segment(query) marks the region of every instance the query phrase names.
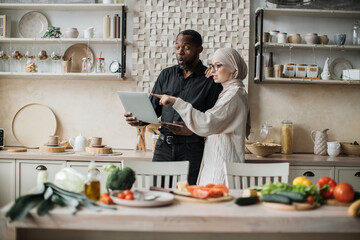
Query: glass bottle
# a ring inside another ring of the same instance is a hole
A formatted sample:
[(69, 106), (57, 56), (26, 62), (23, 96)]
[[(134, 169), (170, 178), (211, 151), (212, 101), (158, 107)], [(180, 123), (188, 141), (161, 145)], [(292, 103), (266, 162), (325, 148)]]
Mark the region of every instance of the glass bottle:
[(356, 20), (358, 21), (355, 21), (353, 29), (353, 45), (357, 45), (360, 44), (359, 39), (360, 41), (359, 30), (360, 26), (358, 25), (360, 25), (360, 21)]
[(87, 179), (85, 182), (85, 196), (90, 199), (95, 201), (99, 201), (100, 199), (100, 172), (95, 166), (94, 162), (91, 162), (89, 166), (88, 174)]
[(273, 68), (274, 67), (273, 62), (273, 53), (271, 52), (269, 52), (269, 59), (267, 67), (269, 67)]
[(291, 120), (284, 120), (283, 122), (282, 120), (281, 135), (281, 153), (288, 154), (294, 153), (293, 152), (293, 124)]

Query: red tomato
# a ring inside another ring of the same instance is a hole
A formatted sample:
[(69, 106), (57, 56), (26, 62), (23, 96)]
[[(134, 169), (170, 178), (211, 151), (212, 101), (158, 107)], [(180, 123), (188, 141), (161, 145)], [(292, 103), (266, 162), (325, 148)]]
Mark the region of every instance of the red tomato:
[(123, 192), (126, 196), (127, 195), (132, 194), (132, 192), (128, 189)]
[(208, 184), (204, 187), (209, 188), (211, 188), (215, 186), (215, 184)]
[(105, 195), (101, 197), (101, 199), (102, 203), (107, 204), (109, 205), (113, 203), (113, 202), (110, 196), (109, 195)]
[(132, 194), (129, 194), (125, 196), (125, 200), (134, 200), (134, 198)]
[(209, 197), (209, 190), (205, 188), (206, 189), (202, 188), (198, 188), (194, 189), (194, 190), (192, 194), (194, 197), (202, 199), (205, 199)]
[(122, 192), (121, 192), (116, 196), (120, 199), (124, 199), (126, 195)]
[(203, 186), (197, 185), (191, 185), (187, 187), (188, 193), (189, 191), (191, 195), (193, 195), (193, 191), (198, 188), (203, 188)]
[(213, 188), (221, 189), (224, 193), (229, 193), (229, 190), (226, 185), (222, 184), (218, 184), (218, 185), (213, 186)]
[(319, 179), (319, 181), (315, 184), (320, 188), (321, 188), (325, 185), (328, 185), (328, 188), (326, 189), (321, 190), (320, 194), (325, 198), (330, 198), (333, 194), (334, 189), (336, 185), (336, 182), (332, 179), (328, 177), (323, 177)]
[(313, 196), (311, 195), (310, 194), (307, 198), (307, 203), (312, 205), (313, 204), (315, 200)]
[(215, 198), (222, 197), (224, 194), (222, 190), (223, 189), (211, 188), (209, 191), (209, 197)]
[(354, 191), (351, 185), (347, 183), (340, 183), (335, 187), (333, 195), (335, 199), (340, 202), (351, 202), (354, 198)]

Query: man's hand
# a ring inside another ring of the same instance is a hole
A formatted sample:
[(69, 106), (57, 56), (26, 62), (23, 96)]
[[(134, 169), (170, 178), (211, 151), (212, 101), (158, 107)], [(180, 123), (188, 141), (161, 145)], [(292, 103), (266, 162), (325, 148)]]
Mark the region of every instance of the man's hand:
[(137, 118), (131, 115), (133, 114), (129, 112), (125, 112), (124, 115), (125, 118), (127, 123), (132, 126), (141, 126), (143, 122), (139, 120), (135, 119)]
[(212, 68), (208, 68), (205, 70), (205, 74), (206, 78), (210, 78), (208, 77), (212, 76)]
[(151, 95), (160, 99), (159, 104), (162, 105), (166, 106), (174, 104), (177, 99), (177, 97), (175, 97), (163, 94), (157, 94), (151, 93)]
[(188, 129), (184, 122), (175, 122), (175, 121), (172, 123), (184, 126), (182, 127), (178, 127), (170, 125), (164, 124), (161, 125), (169, 129), (173, 134), (177, 135), (186, 136), (190, 136), (194, 134), (190, 129)]

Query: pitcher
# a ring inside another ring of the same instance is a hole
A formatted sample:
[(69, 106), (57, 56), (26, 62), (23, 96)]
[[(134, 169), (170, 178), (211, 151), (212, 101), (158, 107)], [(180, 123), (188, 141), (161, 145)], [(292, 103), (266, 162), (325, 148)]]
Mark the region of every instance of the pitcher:
[(325, 129), (322, 131), (316, 130), (312, 130), (311, 133), (311, 138), (314, 144), (314, 154), (317, 155), (327, 155), (327, 144), (328, 138), (327, 131), (330, 129)]
[(69, 143), (73, 148), (75, 152), (80, 152), (85, 151), (85, 148), (87, 145), (88, 140), (80, 133), (80, 135), (74, 138), (75, 137), (71, 137), (69, 140)]

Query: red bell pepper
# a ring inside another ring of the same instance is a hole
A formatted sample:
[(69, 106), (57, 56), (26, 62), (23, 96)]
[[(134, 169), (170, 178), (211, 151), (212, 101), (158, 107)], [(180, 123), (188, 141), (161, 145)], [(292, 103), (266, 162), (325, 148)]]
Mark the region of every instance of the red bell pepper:
[(316, 184), (320, 189), (321, 190), (320, 193), (324, 198), (330, 198), (333, 194), (335, 186), (337, 185), (335, 181), (329, 177), (323, 177), (319, 179), (319, 180)]

